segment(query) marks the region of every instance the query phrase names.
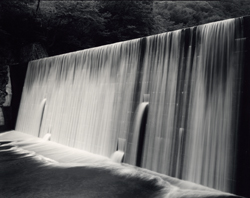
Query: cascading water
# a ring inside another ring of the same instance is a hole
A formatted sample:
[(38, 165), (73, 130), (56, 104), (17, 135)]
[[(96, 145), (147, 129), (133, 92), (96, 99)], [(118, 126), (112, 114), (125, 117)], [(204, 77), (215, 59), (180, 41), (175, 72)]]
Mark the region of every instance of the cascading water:
[(47, 98), (46, 107), (43, 117), (40, 136), (44, 136), (50, 130), (52, 135), (52, 140), (63, 144), (90, 151), (94, 153), (110, 156), (115, 150), (115, 144), (118, 137), (126, 139), (129, 125), (127, 124), (131, 116), (133, 98), (136, 81), (136, 76), (138, 69), (139, 40), (135, 40), (127, 43), (121, 43), (89, 50), (82, 51), (50, 58), (43, 59), (36, 61), (30, 62), (25, 83), (23, 90), (21, 105), (16, 126), (16, 130), (22, 131), (38, 136), (38, 124), (41, 116), (33, 116), (43, 114), (38, 104), (43, 98)]
[[(234, 166), (236, 155), (239, 90), (241, 81), (242, 59), (241, 53), (244, 39), (240, 39), (240, 27), (241, 19), (231, 19), (225, 21), (207, 24), (196, 27), (133, 40), (30, 62), (27, 73), (16, 126), (16, 130), (42, 137), (49, 131), (52, 135), (50, 140), (98, 154), (109, 156), (116, 150), (117, 138), (125, 139), (126, 144), (125, 162), (134, 164), (134, 150), (139, 142), (133, 139), (136, 114), (136, 109), (143, 101), (144, 92), (149, 94), (149, 103), (148, 114), (142, 158), (142, 167), (172, 176), (174, 176), (229, 192), (233, 192)], [(46, 97), (46, 109), (41, 108), (41, 103)]]
[[(234, 173), (236, 158), (237, 128), (238, 112), (239, 92), (242, 65), (241, 58), (242, 45), (239, 41), (235, 40), (236, 35), (235, 18), (227, 21), (203, 25), (196, 28), (190, 28), (187, 33), (179, 31), (147, 38), (147, 47), (146, 51), (144, 72), (145, 78), (149, 78), (150, 86), (146, 91), (152, 96), (150, 101), (145, 148), (143, 158), (143, 167), (159, 172), (191, 181), (222, 190), (227, 191), (233, 191), (233, 187), (235, 179)], [(189, 37), (188, 42), (183, 43), (185, 37)], [(180, 128), (184, 131), (179, 132)], [(180, 34), (186, 34), (184, 37)]]

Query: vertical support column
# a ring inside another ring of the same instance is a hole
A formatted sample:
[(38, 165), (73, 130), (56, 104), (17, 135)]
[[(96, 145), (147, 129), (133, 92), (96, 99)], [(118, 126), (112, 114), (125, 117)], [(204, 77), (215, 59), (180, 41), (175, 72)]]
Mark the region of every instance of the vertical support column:
[(17, 117), (21, 99), (22, 92), (26, 75), (27, 67), (28, 67), (28, 63), (21, 63), (23, 64), (11, 65), (10, 66), (10, 76), (12, 88), (12, 92), (11, 111), (11, 119), (12, 117), (11, 124), (11, 129), (14, 129), (16, 124)]
[(238, 139), (237, 154), (236, 182), (235, 194), (240, 195), (246, 197), (250, 197), (250, 193), (249, 189), (250, 179), (250, 141), (250, 17), (243, 17), (244, 33), (243, 37), (246, 37), (245, 45), (244, 60), (242, 82), (240, 106), (239, 125)]
[(118, 138), (117, 143), (117, 151), (114, 152), (111, 156), (111, 160), (118, 163), (122, 163), (124, 159), (124, 154), (126, 150), (126, 140), (121, 138)]
[(128, 157), (126, 158), (126, 162), (133, 165), (140, 166), (141, 166), (142, 156), (144, 139), (146, 126), (148, 102), (142, 102), (138, 107), (136, 112), (136, 116), (134, 120), (133, 134), (132, 137), (131, 144)]
[[(140, 167), (142, 166), (142, 162), (143, 150), (145, 139), (146, 128), (148, 112), (148, 104), (147, 104), (145, 108), (142, 116), (140, 129), (139, 134), (138, 144), (137, 148), (136, 165), (136, 166)], [(149, 94), (144, 94), (143, 101), (144, 103), (149, 103)]]

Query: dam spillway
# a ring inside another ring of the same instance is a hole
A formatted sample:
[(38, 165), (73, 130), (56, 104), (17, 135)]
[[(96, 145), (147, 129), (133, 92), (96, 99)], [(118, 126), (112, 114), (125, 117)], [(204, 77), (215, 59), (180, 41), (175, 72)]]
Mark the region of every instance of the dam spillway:
[(237, 157), (239, 121), (242, 80), (244, 65), (244, 53), (245, 39), (242, 27), (242, 17), (203, 25), (133, 40), (37, 60), (29, 62), (25, 81), (15, 130), (42, 137), (47, 133), (51, 133), (51, 140), (69, 146), (105, 156), (111, 156), (116, 150), (118, 139), (126, 139), (126, 146), (124, 162), (135, 165), (137, 141), (133, 141), (135, 131), (136, 109), (143, 101), (143, 97), (147, 94), (149, 98), (144, 144), (141, 156), (141, 167), (228, 192), (235, 192), (235, 173)]

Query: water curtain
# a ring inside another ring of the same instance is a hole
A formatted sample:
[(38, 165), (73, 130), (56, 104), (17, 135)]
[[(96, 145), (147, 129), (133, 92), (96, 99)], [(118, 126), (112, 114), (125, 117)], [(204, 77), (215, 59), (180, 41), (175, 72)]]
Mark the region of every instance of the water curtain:
[(117, 150), (117, 139), (124, 139), (126, 143), (125, 159), (127, 163), (136, 158), (134, 150), (138, 141), (133, 140), (137, 108), (143, 101), (143, 97), (146, 92), (149, 96), (147, 121), (140, 166), (145, 168), (226, 191), (233, 191), (235, 152), (237, 141), (239, 91), (241, 82), (242, 55), (244, 39), (240, 30), (241, 18), (207, 24), (195, 27), (114, 44), (33, 61), (29, 63), (16, 126), (16, 130), (42, 137), (49, 132), (52, 140), (70, 146), (86, 150), (98, 154), (109, 156)]

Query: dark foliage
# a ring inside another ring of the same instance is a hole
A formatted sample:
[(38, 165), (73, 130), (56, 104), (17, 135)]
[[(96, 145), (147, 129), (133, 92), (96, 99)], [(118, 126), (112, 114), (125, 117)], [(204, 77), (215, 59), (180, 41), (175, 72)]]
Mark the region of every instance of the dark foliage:
[(143, 37), (152, 34), (153, 27), (154, 23), (153, 12), (153, 2), (145, 1), (100, 1), (99, 4), (99, 12), (103, 14), (105, 22), (105, 31), (103, 37), (104, 41), (101, 43), (110, 43), (127, 40), (135, 38)]
[(4, 0), (0, 2), (0, 65), (9, 64), (22, 61), (20, 58), (20, 52), (30, 48), (26, 46), (36, 43), (42, 46), (49, 56), (88, 48), (111, 43), (142, 37), (150, 35), (206, 23), (219, 20), (246, 15), (250, 15), (250, 2), (247, 0), (213, 1), (184, 1), (180, 2), (168, 1), (71, 1), (27, 0), (14, 0), (6, 1)]

